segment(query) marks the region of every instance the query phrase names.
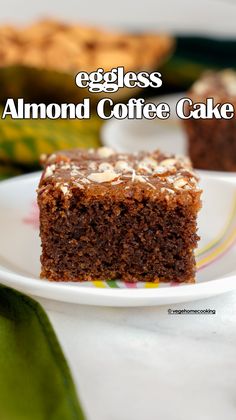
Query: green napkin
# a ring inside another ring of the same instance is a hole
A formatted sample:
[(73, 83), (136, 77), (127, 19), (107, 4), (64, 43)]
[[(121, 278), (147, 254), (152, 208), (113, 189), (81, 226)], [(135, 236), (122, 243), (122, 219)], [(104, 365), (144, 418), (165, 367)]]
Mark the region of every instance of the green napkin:
[(0, 420), (84, 420), (84, 416), (80, 407), (69, 369), (57, 339), (47, 316), (40, 305), (30, 298), (16, 291), (0, 285)]

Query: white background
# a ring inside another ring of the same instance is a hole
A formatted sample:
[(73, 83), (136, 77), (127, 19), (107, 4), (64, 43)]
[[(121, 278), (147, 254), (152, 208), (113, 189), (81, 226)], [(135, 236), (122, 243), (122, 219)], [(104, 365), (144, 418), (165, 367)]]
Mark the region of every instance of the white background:
[(236, 0), (199, 0), (195, 1), (191, 0), (120, 0), (116, 2), (110, 0), (96, 1), (60, 0), (42, 0), (38, 1), (26, 0), (1, 0), (0, 22), (26, 22), (34, 18), (49, 16), (58, 17), (64, 20), (82, 21), (88, 23), (104, 24), (108, 26), (115, 26), (129, 28), (146, 28), (158, 30), (168, 30), (181, 33), (188, 32), (192, 32), (218, 34), (236, 36)]

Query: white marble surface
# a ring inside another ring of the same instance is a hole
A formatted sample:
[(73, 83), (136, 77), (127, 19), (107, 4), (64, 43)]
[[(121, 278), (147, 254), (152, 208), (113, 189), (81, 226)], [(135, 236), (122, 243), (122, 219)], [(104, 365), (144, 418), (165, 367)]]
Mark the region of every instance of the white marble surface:
[(64, 304), (40, 300), (49, 316), (58, 336), (71, 368), (88, 420), (230, 420), (236, 419), (236, 291), (234, 291), (217, 297), (190, 303), (171, 305), (171, 309), (216, 309), (216, 315), (167, 315), (168, 306), (143, 308), (103, 308)]

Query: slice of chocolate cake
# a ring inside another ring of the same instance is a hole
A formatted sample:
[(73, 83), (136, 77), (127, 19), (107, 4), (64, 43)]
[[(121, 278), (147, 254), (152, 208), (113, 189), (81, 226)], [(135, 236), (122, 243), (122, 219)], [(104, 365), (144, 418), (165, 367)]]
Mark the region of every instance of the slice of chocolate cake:
[[(200, 169), (227, 171), (236, 171), (236, 121), (235, 117), (231, 119), (220, 119), (214, 118), (206, 120), (202, 119), (195, 119), (191, 118), (183, 122), (185, 128), (187, 133), (189, 153), (191, 159), (194, 167)], [(229, 103), (233, 105), (236, 112), (236, 73), (232, 70), (226, 70), (219, 72), (209, 72), (205, 74), (195, 83), (187, 94), (195, 103), (200, 102), (206, 103), (206, 98), (213, 98), (216, 103)]]
[(130, 282), (145, 281), (160, 281), (193, 282), (195, 275), (195, 264), (194, 251), (198, 240), (196, 218), (201, 205), (200, 200), (201, 191), (198, 186), (197, 179), (187, 159), (164, 155), (159, 151), (132, 155), (117, 153), (106, 147), (95, 150), (78, 150), (59, 152), (48, 157), (45, 161), (45, 169), (42, 175), (38, 190), (38, 202), (40, 210), (40, 232), (42, 243), (42, 253), (41, 260), (42, 266), (41, 277), (56, 281), (78, 281), (119, 279)]

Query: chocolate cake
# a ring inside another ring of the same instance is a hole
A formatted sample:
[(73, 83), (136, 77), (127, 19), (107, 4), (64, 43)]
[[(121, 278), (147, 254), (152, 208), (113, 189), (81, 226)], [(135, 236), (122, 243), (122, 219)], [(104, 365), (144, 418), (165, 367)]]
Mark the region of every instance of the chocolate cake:
[(194, 251), (199, 238), (196, 232), (196, 218), (201, 205), (200, 200), (201, 191), (198, 186), (198, 181), (187, 158), (165, 155), (160, 152), (131, 154), (116, 153), (109, 148), (100, 148), (86, 151), (82, 150), (62, 151), (44, 158), (45, 168), (41, 178), (38, 190), (38, 202), (40, 210), (40, 233), (42, 244), (41, 262), (42, 266), (41, 277), (56, 281), (81, 281), (119, 279), (130, 282), (145, 281), (155, 282), (160, 281), (193, 282), (195, 275), (195, 264)]
[[(228, 171), (236, 171), (236, 119), (219, 119), (213, 118), (208, 120), (191, 118), (183, 121), (187, 133), (189, 153), (190, 157), (195, 168), (202, 169)], [(225, 70), (217, 73), (209, 72), (203, 75), (202, 78), (195, 83), (187, 94), (194, 102), (206, 102), (206, 98), (214, 98), (215, 103), (231, 103), (236, 111), (236, 72), (229, 70)]]

